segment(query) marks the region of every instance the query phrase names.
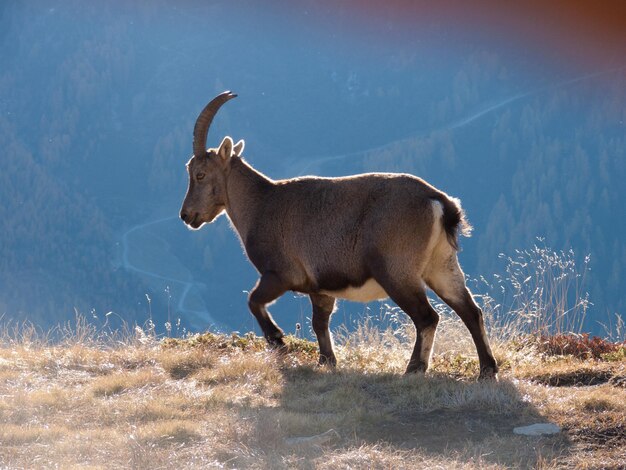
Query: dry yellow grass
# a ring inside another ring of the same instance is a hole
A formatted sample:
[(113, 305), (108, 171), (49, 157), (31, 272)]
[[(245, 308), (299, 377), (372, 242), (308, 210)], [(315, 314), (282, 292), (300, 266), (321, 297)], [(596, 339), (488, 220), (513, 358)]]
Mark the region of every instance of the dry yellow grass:
[(200, 429), (200, 425), (197, 421), (174, 419), (169, 419), (159, 420), (158, 422), (140, 426), (137, 430), (138, 440), (149, 445), (185, 444), (201, 439)]
[[(626, 466), (626, 415), (625, 360), (597, 361), (541, 356), (531, 343), (495, 341), (494, 348), (502, 366), (499, 382), (476, 382), (477, 364), (469, 334), (455, 322), (443, 322), (431, 370), (427, 375), (402, 375), (410, 350), (410, 330), (379, 330), (366, 322), (353, 333), (337, 334), (338, 370), (316, 367), (316, 344), (292, 337), (288, 339), (292, 352), (284, 357), (266, 350), (262, 340), (253, 336), (235, 337), (204, 335), (182, 340), (146, 340), (112, 344), (80, 339), (51, 346), (30, 336), (26, 342), (6, 340), (0, 350), (0, 468), (275, 468), (459, 468), (620, 468)], [(528, 437), (512, 434), (515, 426), (548, 421), (561, 425), (564, 431), (554, 436)], [(320, 435), (332, 429), (336, 432), (326, 442), (308, 441), (293, 444), (292, 438)]]
[(130, 389), (154, 386), (164, 379), (158, 372), (151, 369), (137, 370), (139, 371), (113, 373), (109, 375), (103, 375), (95, 378), (90, 385), (90, 391), (95, 396), (102, 396), (106, 397), (124, 392)]

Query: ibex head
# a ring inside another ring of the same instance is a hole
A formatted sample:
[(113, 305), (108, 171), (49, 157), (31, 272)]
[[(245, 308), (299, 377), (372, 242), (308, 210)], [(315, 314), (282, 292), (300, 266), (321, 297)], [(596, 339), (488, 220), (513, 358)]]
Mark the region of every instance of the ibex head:
[(194, 154), (187, 164), (187, 168), (189, 175), (189, 186), (180, 213), (181, 218), (191, 229), (198, 229), (205, 223), (210, 223), (226, 209), (226, 181), (229, 159), (234, 155), (238, 156), (242, 153), (245, 141), (241, 140), (235, 145), (230, 137), (225, 137), (217, 150), (213, 148), (206, 149), (206, 142), (209, 128), (214, 116), (223, 104), (237, 95), (227, 91), (214, 98), (202, 111), (198, 117), (194, 129), (193, 150)]

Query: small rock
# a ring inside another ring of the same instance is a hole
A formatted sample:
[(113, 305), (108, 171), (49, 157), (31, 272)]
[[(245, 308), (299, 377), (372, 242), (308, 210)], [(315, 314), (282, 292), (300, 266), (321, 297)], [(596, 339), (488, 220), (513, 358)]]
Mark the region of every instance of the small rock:
[(289, 446), (302, 445), (321, 445), (333, 440), (340, 438), (339, 433), (333, 429), (321, 434), (313, 436), (301, 437), (284, 438), (285, 443)]
[(561, 428), (557, 425), (552, 423), (539, 423), (530, 425), (519, 427), (514, 428), (513, 431), (515, 434), (532, 436), (536, 436), (556, 434), (560, 432)]

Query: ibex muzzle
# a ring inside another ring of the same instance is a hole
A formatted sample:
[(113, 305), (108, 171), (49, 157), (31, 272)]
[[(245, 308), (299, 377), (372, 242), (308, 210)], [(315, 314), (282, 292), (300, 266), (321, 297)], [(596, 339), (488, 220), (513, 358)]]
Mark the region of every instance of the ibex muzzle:
[(425, 289), (430, 288), (460, 316), (472, 335), (479, 357), (481, 378), (495, 377), (498, 369), (487, 339), (481, 311), (466, 286), (464, 276), (457, 258), (457, 237), (459, 232), (468, 236), (470, 229), (459, 202), (417, 177), (406, 174), (373, 173), (337, 178), (306, 177), (274, 181), (254, 169), (241, 156), (245, 144), (241, 140), (235, 145), (230, 137), (225, 137), (217, 149), (206, 149), (206, 139), (211, 121), (219, 108), (236, 95), (226, 91), (213, 99), (199, 115), (194, 131), (194, 155), (188, 163), (189, 187), (180, 214), (183, 221), (191, 228), (197, 229), (226, 212), (260, 278), (250, 293), (248, 304), (270, 345), (285, 350), (284, 335), (265, 307), (289, 290), (309, 295), (313, 310), (312, 325), (320, 346), (320, 363), (334, 366), (336, 362), (328, 323), (338, 297), (363, 302), (389, 297), (412, 319), (417, 332), (414, 348), (406, 372), (427, 371), (439, 317), (429, 302)]

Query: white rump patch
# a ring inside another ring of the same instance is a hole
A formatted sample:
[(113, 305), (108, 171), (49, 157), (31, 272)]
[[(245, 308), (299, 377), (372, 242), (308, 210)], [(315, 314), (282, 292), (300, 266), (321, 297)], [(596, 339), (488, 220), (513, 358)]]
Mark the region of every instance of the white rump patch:
[(375, 300), (384, 299), (389, 297), (383, 288), (373, 278), (369, 278), (361, 287), (353, 287), (351, 286), (343, 290), (331, 291), (321, 291), (321, 293), (335, 298), (345, 299), (351, 301), (367, 303)]

